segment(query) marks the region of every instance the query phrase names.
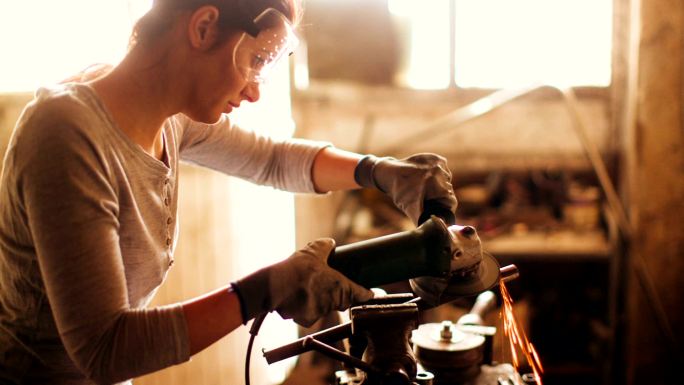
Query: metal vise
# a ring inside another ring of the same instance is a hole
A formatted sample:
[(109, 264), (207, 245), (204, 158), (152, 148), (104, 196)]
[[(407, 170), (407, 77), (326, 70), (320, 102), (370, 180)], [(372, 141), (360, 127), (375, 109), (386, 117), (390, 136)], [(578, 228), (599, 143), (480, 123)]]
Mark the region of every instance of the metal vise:
[[(350, 309), (351, 321), (302, 338), (294, 342), (269, 351), (264, 351), (264, 356), (269, 364), (309, 351), (314, 350), (339, 361), (344, 364), (345, 370), (337, 371), (336, 376), (338, 385), (431, 385), (432, 374), (418, 371), (416, 360), (410, 342), (411, 333), (419, 326), (419, 309), (411, 293), (390, 295), (374, 299), (374, 304), (354, 307)], [(345, 338), (349, 339), (349, 353), (336, 349), (328, 344)]]

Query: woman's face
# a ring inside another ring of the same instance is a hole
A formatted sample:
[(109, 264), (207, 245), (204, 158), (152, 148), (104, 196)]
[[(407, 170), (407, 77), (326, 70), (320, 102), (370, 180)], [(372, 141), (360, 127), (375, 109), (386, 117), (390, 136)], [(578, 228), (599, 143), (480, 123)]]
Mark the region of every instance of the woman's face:
[(253, 36), (238, 30), (233, 31), (224, 39), (218, 30), (219, 13), (217, 8), (210, 6), (202, 6), (189, 16), (187, 26), (187, 41), (191, 48), (186, 69), (188, 74), (193, 76), (189, 79), (192, 91), (189, 96), (187, 114), (195, 120), (210, 123), (218, 121), (222, 113), (229, 113), (240, 105), (243, 100), (254, 102), (259, 99), (259, 84), (279, 61), (293, 51), (297, 44), (298, 40), (289, 21), (283, 14), (272, 8), (266, 9), (253, 20), (253, 27), (259, 31)]
[(258, 83), (248, 82), (237, 68), (233, 57), (236, 45), (242, 35), (242, 32), (235, 32), (213, 49), (198, 53), (198, 63), (194, 64), (192, 69), (195, 79), (188, 103), (188, 109), (185, 113), (194, 120), (210, 124), (218, 121), (223, 113), (230, 113), (235, 108), (239, 107), (242, 101), (255, 102), (260, 98)]

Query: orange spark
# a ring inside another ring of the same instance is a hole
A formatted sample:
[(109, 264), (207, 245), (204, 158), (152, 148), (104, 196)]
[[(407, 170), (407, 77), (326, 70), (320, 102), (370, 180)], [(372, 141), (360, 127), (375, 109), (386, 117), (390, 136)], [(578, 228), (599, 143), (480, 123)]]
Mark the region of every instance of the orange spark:
[(544, 372), (537, 352), (532, 344), (528, 340), (526, 335), (523, 329), (519, 327), (513, 311), (513, 301), (505, 285), (505, 283), (502, 279), (499, 283), (501, 292), (503, 307), (502, 305), (501, 316), (503, 320), (504, 334), (508, 337), (512, 354), (512, 358), (513, 364), (517, 371), (520, 363), (517, 353), (518, 349), (523, 354), (527, 363), (531, 368), (537, 384), (542, 385), (541, 376), (540, 374)]

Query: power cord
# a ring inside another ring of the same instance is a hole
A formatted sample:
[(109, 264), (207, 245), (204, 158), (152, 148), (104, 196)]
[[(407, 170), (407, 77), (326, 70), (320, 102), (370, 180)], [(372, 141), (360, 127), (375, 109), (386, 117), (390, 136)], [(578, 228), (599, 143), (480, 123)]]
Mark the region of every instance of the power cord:
[(254, 319), (251, 326), (249, 331), (250, 335), (249, 339), (246, 353), (245, 366), (245, 385), (250, 385), (250, 368), (251, 354), (255, 338), (257, 335), (263, 322), (268, 314), (269, 313), (262, 313)]

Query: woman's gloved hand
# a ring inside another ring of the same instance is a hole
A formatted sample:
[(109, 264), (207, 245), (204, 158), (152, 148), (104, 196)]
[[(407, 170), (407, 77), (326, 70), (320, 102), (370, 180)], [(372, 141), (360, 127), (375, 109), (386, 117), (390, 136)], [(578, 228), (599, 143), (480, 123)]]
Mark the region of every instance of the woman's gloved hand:
[(331, 238), (322, 238), (310, 243), (302, 249), (297, 251), (285, 260), (259, 270), (233, 283), (233, 287), (239, 295), (243, 312), (244, 323), (260, 314), (275, 310), (285, 319), (291, 318), (300, 325), (311, 326), (316, 320), (333, 310), (343, 310), (349, 308), (352, 304), (365, 302), (373, 298), (373, 292), (353, 282), (337, 271), (327, 265), (327, 259), (336, 244)]
[(360, 160), (355, 169), (355, 179), (360, 186), (368, 188), (376, 188), (386, 193), (401, 210), (412, 220), (414, 224), (418, 224), (421, 214), (425, 209), (424, 204), (428, 201), (447, 210), (453, 215), (457, 207), (457, 202), (451, 182), (452, 175), (447, 165), (446, 159), (436, 154), (422, 153), (399, 160), (389, 157), (379, 158), (372, 155), (368, 155)]

